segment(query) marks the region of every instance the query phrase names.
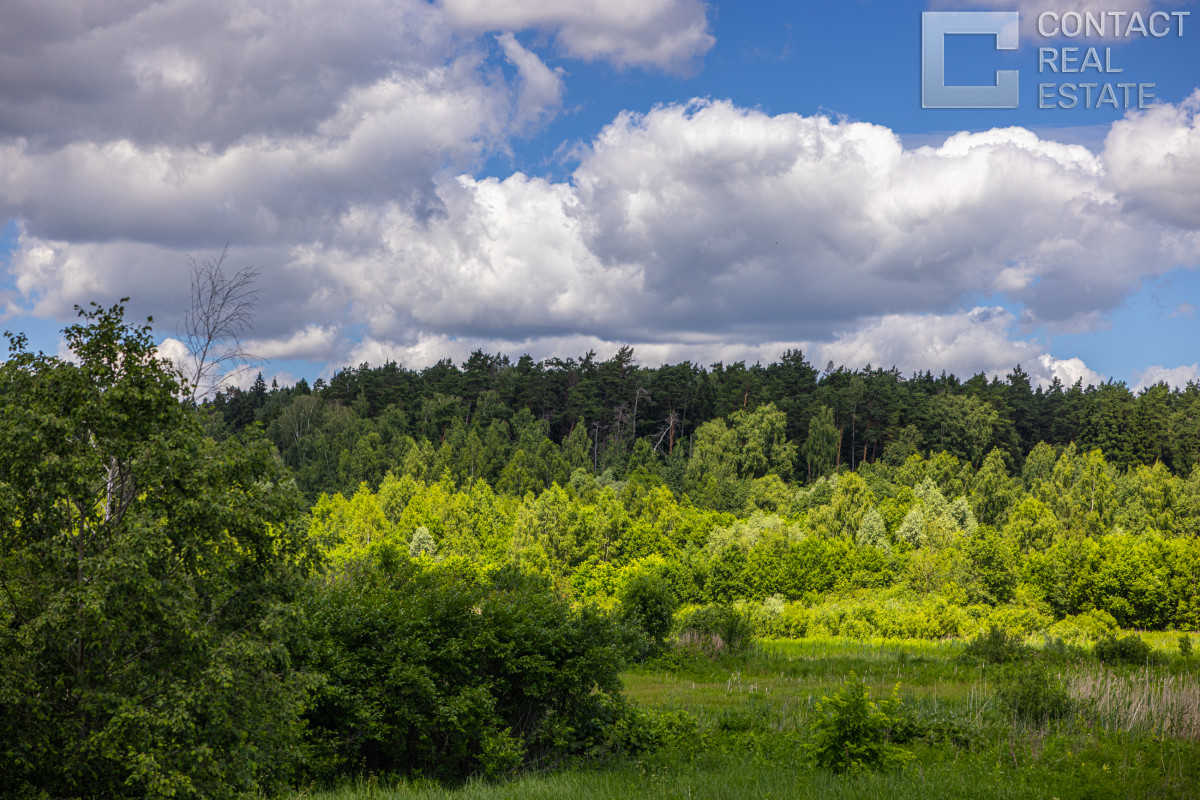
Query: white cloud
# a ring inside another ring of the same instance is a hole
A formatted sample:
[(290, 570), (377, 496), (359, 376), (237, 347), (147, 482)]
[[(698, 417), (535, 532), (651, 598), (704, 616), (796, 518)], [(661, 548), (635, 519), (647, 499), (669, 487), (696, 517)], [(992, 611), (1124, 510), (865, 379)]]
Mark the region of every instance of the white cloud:
[(273, 339), (250, 339), (245, 342), (245, 351), (260, 359), (273, 360), (283, 360), (300, 359), (315, 361), (327, 360), (339, 355), (342, 333), (338, 325), (323, 326), (316, 324), (308, 324), (304, 328), (290, 332), (290, 335)]
[(275, 3), (245, 3), (238, 0), (179, 0), (169, 3), (123, 0), (66, 4), (27, 0), (6, 2), (0, 52), (0, 134), (27, 138), (35, 149), (58, 147), (71, 140), (117, 140), (170, 145), (205, 142), (220, 150), (247, 136), (272, 137), (310, 132), (336, 109), (347, 92), (392, 77), (411, 80), (454, 57), (458, 48), (453, 30), (440, 10), (419, 0), (287, 0)]
[[(769, 360), (798, 345), (819, 361), (1001, 373), (1019, 362), (1035, 376), (1091, 379), (1087, 364), (1027, 339), (1031, 329), (1090, 331), (1145, 281), (1200, 259), (1200, 95), (1116, 122), (1099, 153), (1014, 128), (951, 136), (936, 146), (908, 148), (882, 125), (744, 109), (726, 101), (699, 101), (620, 115), (584, 148), (570, 180), (473, 178), (470, 171), (561, 111), (564, 73), (548, 67), (525, 29), (545, 30), (568, 56), (680, 70), (711, 47), (704, 6), (694, 0), (573, 4), (398, 0), (132, 3), (86, 4), (79, 19), (43, 4), (19, 0), (0, 47), (0, 212), (22, 220), (4, 309), (68, 320), (72, 304), (135, 295), (131, 316), (159, 315), (159, 331), (169, 334), (187, 302), (186, 257), (203, 260), (227, 240), (235, 263), (264, 270), (254, 346), (264, 357), (346, 363), (394, 352), (418, 361), (476, 349), (575, 353), (633, 343), (647, 360)], [(1022, 317), (991, 307), (1021, 307)]]
[(562, 104), (563, 86), (561, 68), (552, 71), (537, 55), (523, 47), (510, 31), (496, 37), (508, 60), (518, 69), (521, 85), (515, 124), (519, 127), (544, 122), (556, 112)]
[(167, 337), (160, 342), (157, 347), (158, 356), (169, 361), (181, 370), (188, 370), (193, 362), (191, 354), (186, 344), (180, 340), (173, 337)]
[(1106, 184), (1103, 161), (1082, 147), (1043, 141), (1025, 129), (954, 135), (940, 147), (905, 150), (891, 130), (873, 125), (791, 115), (771, 117), (718, 102), (660, 108), (645, 115), (623, 115), (601, 134), (573, 177), (587, 218), (588, 244), (608, 264), (640, 264), (644, 275), (643, 310), (684, 327), (699, 317), (732, 327), (796, 325), (808, 335), (856, 315), (955, 310), (967, 296), (1002, 291), (1028, 307), (1033, 322), (1066, 325), (1079, 316), (1113, 306), (1147, 276), (1164, 272), (1197, 253), (1196, 238), (1125, 211), (1123, 199)]
[(1185, 365), (1169, 368), (1159, 365), (1153, 365), (1134, 375), (1133, 391), (1139, 392), (1162, 381), (1175, 388), (1183, 389), (1190, 383), (1200, 384), (1200, 363), (1195, 363), (1189, 366)]
[(608, 60), (619, 66), (651, 66), (674, 72), (687, 72), (716, 42), (709, 32), (705, 6), (697, 0), (605, 0), (601, 2), (563, 2), (559, 0), (512, 0), (505, 2), (490, 0), (442, 0), (441, 4), (455, 23), (467, 29), (480, 31), (536, 28), (553, 32), (559, 48), (567, 55), (587, 61)]
[(885, 368), (898, 367), (904, 374), (927, 370), (937, 373), (944, 371), (964, 377), (980, 372), (992, 377), (1002, 377), (1020, 363), (1035, 383), (1048, 385), (1055, 376), (1069, 386), (1081, 377), (1085, 385), (1102, 381), (1104, 377), (1090, 369), (1078, 358), (1058, 359), (1047, 353), (1039, 343), (1011, 336), (1018, 319), (1012, 314), (1000, 307), (977, 307), (969, 311), (943, 315), (920, 314), (886, 315), (826, 344), (818, 344), (813, 349), (816, 363), (832, 362), (857, 367), (867, 364)]
[(0, 207), (11, 207), (41, 236), (60, 239), (160, 241), (193, 246), (221, 239), (249, 243), (307, 240), (338, 206), (361, 200), (380, 202), (398, 197), (410, 202), (431, 196), (432, 177), (448, 165), (468, 166), (500, 132), (494, 121), (508, 116), (504, 102), (475, 80), (473, 64), (458, 62), (415, 79), (389, 78), (349, 92), (332, 115), (312, 133), (273, 139), (252, 136), (219, 151), (200, 143), (177, 147), (136, 143), (127, 139), (72, 143), (56, 150), (40, 151), (24, 139), (0, 144)]
[[(799, 342), (825, 360), (998, 373), (1020, 362), (1042, 378), (1089, 379), (1086, 364), (1053, 356), (1021, 338), (1017, 327), (1044, 325), (1063, 330), (1091, 330), (1142, 281), (1197, 257), (1197, 236), (1154, 208), (1137, 205), (1111, 185), (1103, 155), (1014, 128), (953, 136), (938, 147), (904, 148), (893, 132), (881, 126), (794, 115), (770, 116), (722, 102), (703, 102), (620, 116), (585, 151), (570, 183), (515, 174), (503, 180), (433, 175), (425, 207), (364, 194), (333, 207), (315, 202), (292, 228), (257, 226), (258, 245), (243, 260), (269, 267), (260, 338), (269, 357), (343, 360), (355, 347), (350, 331), (362, 326), (364, 347), (411, 348), (426, 354), (439, 341), (565, 342), (583, 336), (602, 342), (636, 342), (651, 356), (671, 353), (712, 360), (734, 353), (774, 358), (776, 345)], [(179, 253), (169, 245), (87, 244), (25, 235), (14, 263), (17, 285), (43, 315), (120, 289), (137, 276), (160, 302), (178, 295), (178, 288), (149, 279)], [(200, 205), (178, 207), (166, 193), (155, 204), (142, 196), (171, 192), (169, 159), (142, 168), (141, 187), (128, 190), (133, 209), (95, 212), (149, 217), (178, 237), (189, 229), (171, 218), (201, 212)], [(275, 188), (257, 180), (260, 203), (293, 200), (315, 181), (312, 160), (273, 152), (297, 165)], [(965, 309), (970, 299), (1001, 294), (1025, 306), (1024, 317)], [(346, 121), (326, 125), (329, 138), (362, 127)], [(1135, 147), (1137, 128), (1123, 132), (1122, 153)], [(246, 185), (273, 171), (259, 164)], [(35, 175), (37, 159), (15, 162)]]
[(1157, 216), (1194, 231), (1200, 227), (1200, 99), (1199, 89), (1179, 105), (1163, 104), (1143, 112), (1133, 112), (1114, 124), (1105, 142), (1105, 161), (1114, 187), (1128, 198), (1131, 207), (1142, 208)]
[(1049, 379), (1058, 378), (1064, 386), (1071, 386), (1080, 381), (1084, 387), (1101, 383), (1105, 380), (1105, 376), (1092, 370), (1080, 359), (1076, 357), (1061, 359), (1055, 357), (1047, 353), (1043, 353), (1038, 358), (1038, 363), (1041, 368), (1040, 373), (1036, 370), (1031, 371), (1035, 376), (1039, 376), (1037, 382), (1048, 385)]

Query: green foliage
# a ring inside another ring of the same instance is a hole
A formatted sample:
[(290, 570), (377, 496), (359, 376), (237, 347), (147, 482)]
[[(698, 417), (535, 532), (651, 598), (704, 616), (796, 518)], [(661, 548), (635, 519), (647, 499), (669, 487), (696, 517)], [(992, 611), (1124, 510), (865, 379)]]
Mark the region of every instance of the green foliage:
[(867, 688), (852, 672), (838, 691), (820, 700), (810, 731), (811, 739), (810, 750), (817, 765), (838, 772), (845, 772), (903, 765), (914, 757), (912, 753), (893, 744), (894, 732), (900, 723), (901, 707), (897, 687), (890, 698), (876, 702), (871, 699)]
[(1193, 651), (1193, 645), (1190, 636), (1186, 634), (1181, 634), (1178, 639), (1178, 648), (1181, 656), (1185, 659), (1189, 659)]
[(278, 470), (267, 443), (255, 437), (217, 444), (203, 436), (201, 419), (179, 402), (177, 375), (157, 358), (149, 326), (128, 326), (118, 305), (79, 312), (86, 322), (64, 330), (72, 361), (27, 353), (21, 337), (10, 337), (10, 357), (0, 368), (0, 652), (0, 796), (218, 798), (285, 786), (298, 753), (299, 715), (310, 682), (291, 662), (302, 632), (290, 605), (304, 588), (306, 551), (294, 520), (300, 499)]
[(618, 638), (612, 622), (593, 608), (571, 609), (542, 577), (511, 565), (487, 570), (460, 558), (413, 561), (403, 554), (383, 549), (330, 577), (306, 605), (315, 641), (311, 667), (327, 676), (308, 714), (312, 771), (321, 779), (356, 771), (420, 774), (440, 779), (460, 779), (473, 774), (498, 775), (524, 765), (561, 763), (564, 759), (599, 755), (619, 744), (618, 723), (628, 712), (620, 695)]
[(414, 532), (412, 537), (409, 542), (408, 553), (410, 557), (431, 556), (437, 556), (437, 544), (429, 530), (424, 526), (419, 526)]
[(719, 604), (708, 605), (682, 610), (678, 616), (677, 624), (681, 637), (691, 634), (719, 637), (719, 642), (714, 643), (716, 649), (731, 653), (739, 653), (745, 651), (752, 644), (754, 631), (753, 626), (747, 614), (732, 606)]
[(618, 595), (620, 606), (620, 620), (632, 629), (637, 640), (636, 651), (637, 660), (643, 660), (662, 652), (673, 624), (674, 613), (679, 604), (678, 599), (668, 583), (658, 571), (648, 568), (640, 568), (627, 575)]
[(973, 536), (967, 537), (964, 547), (969, 575), (968, 592), (970, 601), (995, 605), (1012, 601), (1018, 581), (1017, 554), (1009, 538), (989, 526), (981, 526)]
[(997, 698), (1000, 707), (1015, 718), (1028, 723), (1041, 724), (1068, 716), (1073, 711), (1073, 704), (1062, 681), (1043, 664), (1035, 661), (1008, 668), (999, 677), (997, 688)]
[(1077, 615), (1068, 616), (1052, 625), (1047, 631), (1048, 635), (1073, 642), (1094, 641), (1114, 636), (1118, 630), (1118, 623), (1112, 615), (1102, 610), (1093, 609)]
[(1125, 664), (1138, 665), (1145, 664), (1154, 659), (1151, 647), (1139, 636), (1135, 634), (1129, 634), (1123, 637), (1110, 636), (1102, 639), (1095, 644), (1093, 651), (1097, 659), (1106, 664)]
[(877, 547), (890, 552), (890, 544), (885, 521), (879, 510), (875, 508), (870, 508), (863, 517), (855, 537), (856, 544), (866, 547)]
[(807, 476), (810, 481), (826, 476), (834, 467), (838, 446), (839, 433), (834, 423), (833, 412), (827, 407), (820, 407), (810, 419), (807, 437), (803, 446), (803, 452), (807, 469)]
[(1020, 638), (1010, 634), (999, 625), (992, 625), (969, 642), (963, 652), (965, 658), (993, 664), (1004, 664), (1022, 660), (1029, 654), (1029, 648), (1021, 642)]

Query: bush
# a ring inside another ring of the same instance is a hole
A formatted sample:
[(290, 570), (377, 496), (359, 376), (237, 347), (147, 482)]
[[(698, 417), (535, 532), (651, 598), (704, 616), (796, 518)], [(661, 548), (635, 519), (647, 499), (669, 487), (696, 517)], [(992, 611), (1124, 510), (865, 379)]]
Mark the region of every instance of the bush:
[(739, 653), (748, 648), (753, 640), (753, 628), (747, 616), (734, 607), (720, 604), (712, 604), (688, 610), (680, 615), (679, 624), (681, 638), (692, 634), (718, 637), (726, 652)]
[(839, 772), (902, 765), (914, 757), (912, 753), (894, 745), (894, 732), (904, 727), (902, 709), (897, 692), (890, 698), (877, 703), (871, 699), (866, 686), (852, 672), (841, 688), (831, 696), (822, 697), (810, 730), (810, 749), (817, 765)]
[(462, 559), (414, 560), (383, 548), (366, 561), (352, 563), (345, 572), (331, 576), (307, 607), (315, 643), (311, 667), (328, 676), (308, 715), (314, 777), (325, 780), (350, 770), (421, 775), (453, 781), (475, 774), (497, 776), (531, 764), (551, 764), (575, 757), (597, 757), (628, 744), (629, 708), (620, 694), (618, 672), (621, 661), (613, 622), (589, 606), (576, 611), (554, 593), (548, 580), (511, 565), (488, 571)]
[(994, 664), (1003, 664), (1021, 660), (1029, 653), (1029, 648), (1015, 636), (1011, 635), (998, 625), (993, 625), (985, 632), (981, 633), (968, 643), (963, 654), (966, 658)]
[(1192, 642), (1189, 635), (1185, 634), (1180, 634), (1178, 641), (1178, 646), (1180, 654), (1184, 659), (1190, 658), (1193, 650)]
[(1138, 665), (1146, 663), (1152, 659), (1152, 648), (1136, 634), (1131, 634), (1119, 639), (1111, 636), (1102, 639), (1095, 644), (1093, 652), (1097, 659), (1106, 664), (1116, 664), (1121, 663)]
[(1088, 642), (1113, 637), (1120, 630), (1113, 616), (1104, 610), (1093, 609), (1075, 616), (1068, 616), (1051, 626), (1048, 631), (1049, 635), (1063, 639), (1069, 642)]
[(1064, 717), (1070, 714), (1073, 708), (1071, 700), (1063, 683), (1042, 664), (1033, 663), (1010, 668), (1001, 674), (997, 690), (997, 698), (1001, 708), (1022, 721), (1043, 725), (1050, 720)]
[(994, 609), (986, 615), (987, 626), (998, 625), (1011, 634), (1026, 636), (1043, 632), (1051, 625), (1053, 619), (1033, 608), (1013, 606), (1009, 606)]
[(638, 662), (663, 652), (666, 639), (673, 624), (673, 616), (678, 605), (678, 601), (666, 580), (657, 572), (642, 568), (635, 571), (629, 576), (619, 592), (619, 618), (632, 635), (632, 655)]

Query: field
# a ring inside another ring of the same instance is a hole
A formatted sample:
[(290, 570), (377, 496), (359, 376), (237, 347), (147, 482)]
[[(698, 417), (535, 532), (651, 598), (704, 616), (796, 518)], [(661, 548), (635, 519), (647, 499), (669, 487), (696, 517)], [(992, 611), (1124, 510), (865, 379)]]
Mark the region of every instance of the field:
[[(999, 687), (1021, 682), (1023, 674), (1013, 668), (963, 659), (963, 642), (857, 641), (834, 638), (760, 642), (748, 655), (716, 659), (668, 659), (624, 675), (626, 694), (672, 731), (659, 748), (602, 768), (587, 767), (525, 776), (501, 784), (476, 782), (455, 788), (369, 777), (331, 792), (306, 792), (299, 797), (325, 800), (559, 798), (877, 798), (925, 800), (936, 798), (1057, 798), (1064, 800), (1115, 798), (1188, 798), (1200, 797), (1200, 685), (1196, 660), (1179, 657), (1176, 634), (1146, 637), (1155, 648), (1156, 665), (1106, 667), (1081, 652), (1036, 655), (1071, 698), (1070, 712), (1054, 720), (1022, 719), (1001, 701)], [(841, 774), (815, 767), (809, 753), (809, 729), (821, 699), (837, 691), (851, 674), (868, 687), (873, 700), (899, 693), (911, 730), (902, 747), (914, 755), (906, 766)]]

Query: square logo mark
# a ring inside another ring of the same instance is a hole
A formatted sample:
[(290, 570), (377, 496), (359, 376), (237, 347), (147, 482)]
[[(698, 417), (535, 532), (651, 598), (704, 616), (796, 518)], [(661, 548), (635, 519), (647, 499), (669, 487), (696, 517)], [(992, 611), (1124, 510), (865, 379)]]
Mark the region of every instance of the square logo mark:
[(997, 50), (1015, 50), (1018, 46), (1019, 12), (922, 12), (922, 108), (1017, 108), (1019, 101), (1018, 70), (999, 70), (995, 72), (995, 86), (946, 86), (945, 81), (945, 36), (961, 34), (995, 34)]

